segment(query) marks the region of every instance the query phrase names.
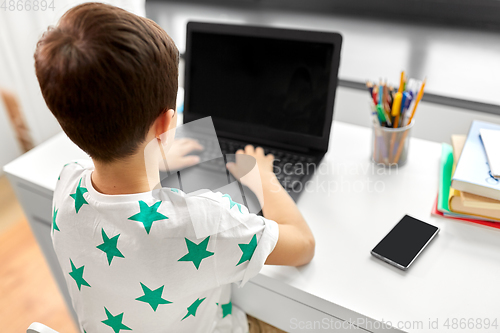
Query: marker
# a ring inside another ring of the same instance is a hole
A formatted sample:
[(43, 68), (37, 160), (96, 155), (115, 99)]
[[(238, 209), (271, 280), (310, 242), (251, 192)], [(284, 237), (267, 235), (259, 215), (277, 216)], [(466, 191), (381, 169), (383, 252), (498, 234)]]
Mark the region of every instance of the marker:
[(402, 104), (401, 109), (401, 113), (399, 119), (397, 120), (398, 126), (401, 126), (405, 123), (402, 121), (399, 120), (404, 120), (404, 117), (407, 112), (408, 109), (411, 102), (411, 96), (410, 92), (405, 91), (403, 94)]
[[(398, 117), (399, 120), (399, 116), (401, 109), (401, 104), (403, 95), (404, 83), (404, 79), (405, 73), (404, 70), (401, 74), (400, 85), (398, 91), (395, 95), (392, 107), (392, 117)], [(397, 122), (394, 122), (394, 128), (398, 127), (397, 126)]]
[(384, 121), (385, 122), (386, 122), (388, 126), (392, 126), (392, 122), (390, 118), (390, 115), (387, 113), (386, 112), (382, 106), (382, 105), (378, 104), (376, 108), (378, 113), (383, 115)]
[(374, 102), (375, 105), (379, 104), (378, 103), (377, 96), (378, 98), (378, 86), (374, 85), (372, 92), (372, 98)]
[(376, 105), (370, 103), (370, 107), (372, 112), (372, 117), (373, 129), (377, 138), (376, 139), (374, 143), (378, 145), (378, 149), (376, 149), (377, 146), (374, 146), (374, 153), (373, 157), (375, 161), (375, 158), (376, 150), (378, 150), (378, 152), (382, 154), (382, 158), (384, 162), (384, 163), (388, 163), (387, 154), (387, 149), (386, 149), (380, 128), (381, 128), (380, 124), (379, 119), (377, 116), (377, 110), (378, 108), (374, 106)]

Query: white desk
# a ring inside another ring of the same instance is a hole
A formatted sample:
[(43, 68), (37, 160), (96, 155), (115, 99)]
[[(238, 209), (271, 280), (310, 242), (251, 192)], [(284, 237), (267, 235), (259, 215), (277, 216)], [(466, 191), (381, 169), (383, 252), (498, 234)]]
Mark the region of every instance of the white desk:
[[(361, 324), (355, 329), (364, 332), (381, 332), (379, 321), (389, 321), (396, 327), (399, 321), (413, 325), (402, 330), (410, 332), (500, 332), (500, 327), (500, 230), (454, 221), (430, 217), (430, 211), (437, 192), (440, 144), (412, 138), (407, 165), (398, 170), (375, 169), (369, 159), (370, 129), (338, 122), (334, 122), (330, 149), (306, 193), (302, 194), (298, 204), (316, 236), (316, 256), (310, 264), (300, 268), (268, 266), (242, 289), (236, 289), (232, 300), (250, 314), (288, 331), (319, 331), (305, 328), (298, 329), (299, 325), (315, 324), (307, 321), (347, 321)], [(50, 243), (51, 198), (61, 166), (69, 160), (85, 157), (84, 153), (71, 143), (64, 135), (60, 134), (6, 166), (5, 170), (14, 187), (39, 242), (58, 282), (65, 286)], [(407, 272), (401, 271), (372, 257), (369, 252), (405, 213), (439, 226), (442, 231)], [(497, 319), (498, 328), (488, 330), (452, 328), (452, 319)], [(429, 329), (429, 322), (438, 319), (439, 329)], [(450, 318), (448, 330), (444, 325), (446, 318)]]

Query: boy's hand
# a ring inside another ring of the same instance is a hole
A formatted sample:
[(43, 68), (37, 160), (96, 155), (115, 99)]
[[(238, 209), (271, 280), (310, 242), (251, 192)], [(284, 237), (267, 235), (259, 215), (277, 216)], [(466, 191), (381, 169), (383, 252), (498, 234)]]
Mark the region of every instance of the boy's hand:
[(174, 171), (181, 170), (188, 167), (192, 166), (200, 162), (199, 156), (193, 155), (187, 155), (194, 151), (199, 151), (203, 150), (203, 146), (195, 140), (186, 138), (174, 140), (171, 146), (166, 155), (166, 159), (167, 163), (164, 163), (164, 161), (160, 161), (160, 171)]
[[(234, 177), (253, 190), (255, 186), (255, 182), (260, 181), (264, 185), (275, 177), (273, 170), (273, 166), (274, 156), (271, 154), (265, 155), (263, 148), (259, 147), (255, 148), (251, 145), (247, 145), (244, 150), (241, 149), (236, 152), (236, 163), (231, 162), (227, 163), (227, 167)], [(257, 164), (260, 176), (258, 180), (255, 175), (253, 176), (249, 174), (250, 170), (255, 164)], [(245, 155), (252, 156), (252, 160), (248, 159)]]

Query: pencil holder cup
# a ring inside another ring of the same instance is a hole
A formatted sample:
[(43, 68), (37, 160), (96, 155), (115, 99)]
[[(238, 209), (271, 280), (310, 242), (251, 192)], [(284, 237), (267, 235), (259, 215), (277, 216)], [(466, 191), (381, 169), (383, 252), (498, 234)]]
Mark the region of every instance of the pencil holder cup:
[(411, 130), (414, 124), (413, 120), (409, 125), (399, 128), (390, 128), (377, 125), (372, 125), (372, 160), (374, 163), (388, 167), (398, 167), (403, 166), (406, 162), (408, 153)]

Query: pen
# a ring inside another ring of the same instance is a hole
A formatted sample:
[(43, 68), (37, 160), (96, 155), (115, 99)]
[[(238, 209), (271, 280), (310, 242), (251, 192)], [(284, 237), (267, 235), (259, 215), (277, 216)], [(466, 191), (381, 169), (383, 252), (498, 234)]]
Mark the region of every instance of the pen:
[(383, 105), (383, 98), (384, 90), (381, 80), (380, 81), (378, 93), (378, 103), (379, 105)]
[(406, 114), (408, 109), (411, 102), (411, 96), (410, 92), (406, 91), (403, 94), (402, 104), (401, 109), (400, 119), (398, 119), (398, 126), (404, 126), (404, 117)]
[(370, 103), (371, 112), (372, 118), (371, 116), (372, 121), (372, 125), (375, 127), (380, 127), (380, 125), (381, 123), (377, 113), (377, 111), (374, 105)]

